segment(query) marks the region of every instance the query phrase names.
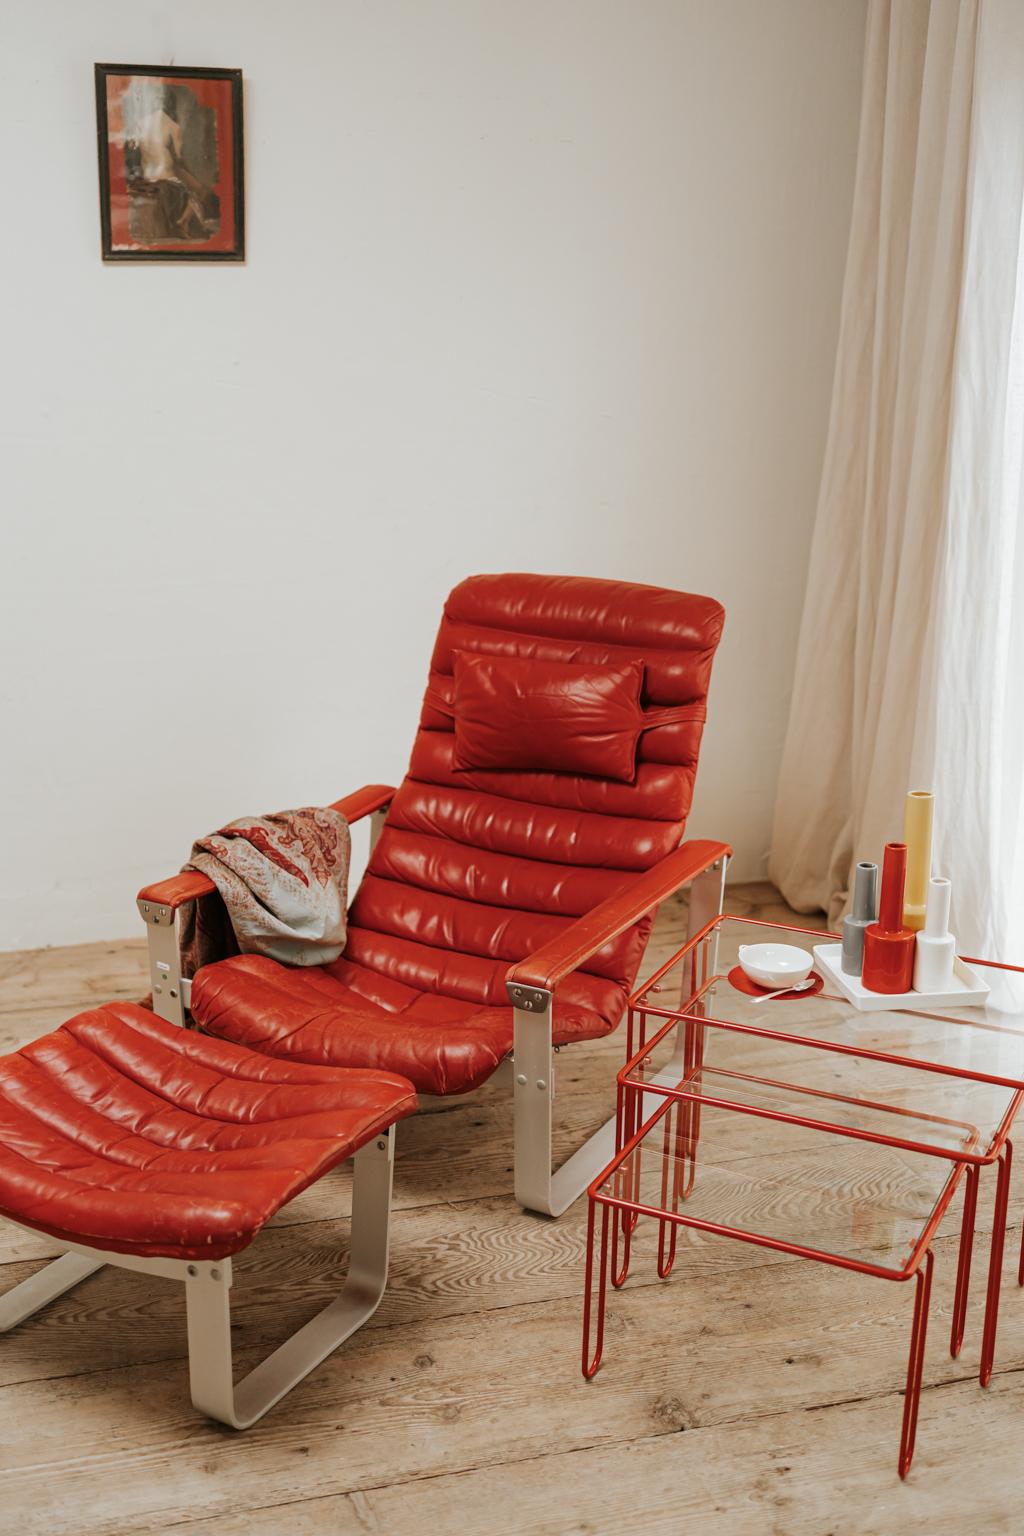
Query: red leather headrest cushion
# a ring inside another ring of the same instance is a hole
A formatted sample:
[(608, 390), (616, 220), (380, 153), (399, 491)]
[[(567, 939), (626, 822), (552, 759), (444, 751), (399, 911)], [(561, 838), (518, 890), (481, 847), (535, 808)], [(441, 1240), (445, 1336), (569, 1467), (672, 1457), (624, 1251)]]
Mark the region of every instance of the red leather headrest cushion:
[(640, 701), (644, 663), (635, 660), (614, 665), (575, 664), (458, 651), (454, 657), (454, 765), (456, 769), (549, 771), (582, 774), (630, 782), (635, 778), (638, 737), (645, 723)]

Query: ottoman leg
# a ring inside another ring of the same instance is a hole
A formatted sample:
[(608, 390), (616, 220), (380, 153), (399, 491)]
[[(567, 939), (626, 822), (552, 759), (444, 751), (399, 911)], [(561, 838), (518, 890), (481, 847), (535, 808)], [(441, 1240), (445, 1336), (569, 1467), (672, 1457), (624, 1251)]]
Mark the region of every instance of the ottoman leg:
[(371, 1316), (379, 1304), (387, 1282), (390, 1210), (395, 1135), (393, 1126), (376, 1136), (355, 1154), (351, 1241), (349, 1269), (341, 1294), (235, 1385), (233, 1379), (230, 1312), (231, 1260), (218, 1263), (200, 1262), (187, 1266), (186, 1293), (191, 1396), (195, 1408), (233, 1428), (242, 1430), (252, 1425)]
[(70, 1289), (88, 1276), (104, 1266), (106, 1258), (98, 1255), (93, 1257), (83, 1253), (69, 1252), (54, 1260), (43, 1269), (17, 1285), (0, 1299), (0, 1332), (8, 1331)]

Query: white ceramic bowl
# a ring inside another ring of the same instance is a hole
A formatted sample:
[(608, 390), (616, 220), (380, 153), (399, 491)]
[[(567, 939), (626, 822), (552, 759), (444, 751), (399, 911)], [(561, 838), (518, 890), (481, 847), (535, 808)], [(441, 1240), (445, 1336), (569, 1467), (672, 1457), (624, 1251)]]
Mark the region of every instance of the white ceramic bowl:
[(740, 967), (750, 979), (766, 988), (792, 986), (804, 980), (810, 973), (813, 961), (811, 954), (795, 946), (771, 943), (741, 946), (738, 952)]

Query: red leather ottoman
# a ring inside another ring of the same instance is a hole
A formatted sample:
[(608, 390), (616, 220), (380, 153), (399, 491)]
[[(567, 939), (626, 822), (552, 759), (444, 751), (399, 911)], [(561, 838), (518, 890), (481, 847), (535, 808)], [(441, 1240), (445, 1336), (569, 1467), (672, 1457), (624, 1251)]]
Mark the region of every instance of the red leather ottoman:
[[(52, 1033), (0, 1059), (0, 1216), (60, 1239), (69, 1251), (0, 1299), (0, 1331), (6, 1331), (106, 1263), (182, 1280), (186, 1286), (191, 1394), (195, 1407), (235, 1428), (247, 1428), (373, 1313), (386, 1286), (395, 1123), (418, 1107), (410, 1082), (387, 1072), (290, 1063), (176, 1027), (134, 1004), (108, 1004), (77, 1016)], [(232, 1256), (244, 1249), (279, 1208), (331, 1168), (355, 1156), (349, 1271), (340, 1296), (234, 1387), (229, 1304)]]

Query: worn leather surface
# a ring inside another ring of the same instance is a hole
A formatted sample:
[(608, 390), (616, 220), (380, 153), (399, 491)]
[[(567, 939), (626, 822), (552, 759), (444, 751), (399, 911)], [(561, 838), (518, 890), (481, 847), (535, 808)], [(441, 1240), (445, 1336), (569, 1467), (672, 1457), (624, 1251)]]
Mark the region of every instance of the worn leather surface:
[[(505, 973), (677, 848), (689, 813), (713, 658), (725, 616), (714, 600), (620, 582), (533, 575), (472, 577), (455, 588), (444, 607), (408, 774), (392, 800), (384, 829), (351, 909), (347, 950), (333, 966), (295, 971), (250, 957), (234, 957), (196, 973), (191, 1010), (205, 1029), (291, 1059), (360, 1063), (400, 1071), (426, 1092), (460, 1093), (485, 1079), (512, 1045), (512, 1020), (504, 985)], [(458, 652), (606, 666), (637, 661), (644, 669), (643, 707), (674, 707), (675, 719), (641, 733), (635, 782), (542, 770), (456, 769), (452, 715), (454, 657)], [(620, 1019), (652, 922), (650, 914), (618, 935), (560, 983), (555, 1014), (555, 1042), (606, 1034)]]
[(207, 875), (195, 870), (188, 870), (143, 887), (138, 894), (138, 901), (175, 909), (216, 893), (216, 887)]
[(710, 840), (696, 840), (684, 844), (649, 870), (636, 877), (625, 890), (610, 897), (513, 967), (507, 974), (506, 981), (553, 991), (571, 973), (585, 963), (592, 964), (598, 945), (608, 946), (615, 937), (659, 905), (665, 899), (724, 858), (732, 857), (730, 845)]
[(189, 1259), (219, 1259), (243, 1249), (280, 1206), (391, 1123), (415, 1111), (416, 1097), (408, 1080), (377, 1071), (348, 1070), (281, 1061), (175, 1027), (135, 1004), (114, 1003), (80, 1014), (53, 1032), (0, 1059), (0, 1214), (59, 1238), (121, 1253)]
[[(203, 1028), (286, 1060), (329, 1062), (341, 1066), (372, 1066), (407, 1076), (419, 1091), (439, 1095), (466, 1093), (486, 1080), (513, 1047), (513, 1018), (499, 970), (492, 981), (490, 962), (455, 955), (451, 971), (438, 977), (439, 983), (480, 991), (487, 981), (491, 1005), (410, 986), (343, 959), (328, 967), (290, 969), (262, 956), (237, 956), (201, 970), (193, 985), (192, 1004), (202, 1012)], [(618, 985), (579, 975), (560, 988), (554, 1036), (556, 1043), (599, 1036), (609, 1031), (608, 1012), (621, 1011)], [(409, 946), (414, 965), (421, 946)]]

